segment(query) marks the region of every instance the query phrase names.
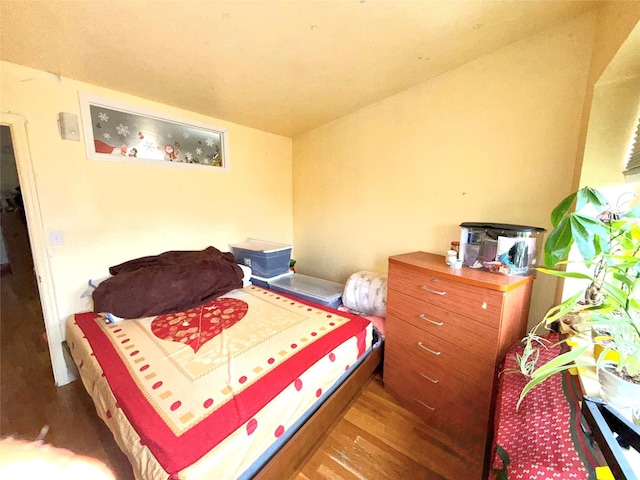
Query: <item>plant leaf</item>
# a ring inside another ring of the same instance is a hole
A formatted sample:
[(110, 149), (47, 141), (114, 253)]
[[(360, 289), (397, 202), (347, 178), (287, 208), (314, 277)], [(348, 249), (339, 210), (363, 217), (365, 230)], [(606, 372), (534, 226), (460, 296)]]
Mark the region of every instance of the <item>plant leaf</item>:
[(566, 258), (573, 242), (571, 223), (569, 219), (565, 217), (560, 222), (556, 228), (552, 232), (545, 243), (544, 252), (545, 265), (548, 267), (553, 267), (561, 260)]
[(608, 294), (620, 307), (625, 308), (628, 300), (628, 295), (624, 291), (608, 282), (606, 282), (602, 285), (604, 289)]
[(573, 238), (583, 259), (590, 260), (594, 258), (596, 254), (596, 249), (593, 240), (593, 234), (588, 230), (584, 221), (581, 221), (580, 217), (576, 215), (571, 215), (569, 218)]
[(596, 190), (590, 187), (584, 187), (576, 192), (577, 199), (576, 211), (580, 211), (586, 204), (590, 204), (598, 208), (599, 212), (604, 206), (608, 205), (608, 201), (603, 194)]
[(532, 378), (537, 378), (543, 376), (546, 378), (550, 375), (565, 369), (564, 366), (572, 362), (586, 351), (590, 346), (589, 344), (576, 348), (574, 348), (554, 358), (534, 371), (532, 374)]
[[(532, 378), (525, 386), (522, 391), (519, 399), (516, 405), (516, 410), (518, 410), (521, 403), (524, 398), (528, 392), (536, 386), (544, 382), (548, 378), (552, 375), (571, 368), (577, 367), (590, 366), (594, 365), (578, 365), (572, 364), (570, 365), (558, 366), (552, 370), (548, 370), (542, 375), (537, 376)], [(583, 346), (585, 347), (580, 347), (581, 353), (587, 349), (589, 345)]]
[(627, 287), (628, 290), (631, 290), (632, 286), (633, 286), (634, 280), (632, 279), (627, 275), (622, 272), (618, 271), (614, 271), (613, 274), (613, 278), (614, 278)]
[(584, 294), (580, 291), (570, 298), (566, 300), (558, 305), (548, 310), (543, 319), (546, 325), (548, 325), (552, 323), (556, 320), (564, 316), (573, 310), (577, 301)]
[(559, 277), (568, 278), (572, 278), (589, 280), (593, 281), (592, 277), (586, 274), (578, 272), (571, 272), (556, 270), (541, 268), (537, 268), (537, 271), (550, 275)]
[(554, 228), (558, 228), (557, 227), (559, 223), (567, 214), (573, 202), (577, 195), (577, 192), (574, 192), (561, 201), (554, 209), (551, 214), (551, 222)]
[(609, 238), (610, 233), (605, 224), (601, 221), (590, 216), (579, 213), (575, 213), (571, 215), (571, 216), (592, 234), (599, 237), (602, 241), (607, 242)]

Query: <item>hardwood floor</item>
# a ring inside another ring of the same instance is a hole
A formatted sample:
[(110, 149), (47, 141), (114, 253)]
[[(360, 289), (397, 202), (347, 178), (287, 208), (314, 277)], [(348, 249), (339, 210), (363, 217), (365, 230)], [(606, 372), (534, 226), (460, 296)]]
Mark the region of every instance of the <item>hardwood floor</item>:
[(329, 434), (320, 447), (293, 478), (297, 480), (376, 479), (430, 479), (460, 479), (453, 465), (459, 464), (456, 454), (447, 445), (447, 440), (437, 432), (431, 429), (410, 412), (403, 408), (384, 390), (381, 374), (377, 372)]
[[(109, 466), (120, 480), (131, 480), (133, 476), (129, 463), (114, 441), (109, 431), (96, 414), (92, 403), (80, 380), (59, 388), (54, 385), (41, 310), (25, 228), (17, 212), (2, 212), (2, 226), (11, 262), (11, 271), (4, 273), (1, 279), (0, 344), (0, 436), (34, 440), (45, 431), (45, 443), (99, 459)], [(401, 407), (384, 391), (381, 373), (377, 372), (328, 434), (327, 438), (292, 479), (299, 480), (455, 479), (459, 478), (453, 468), (455, 453), (447, 447), (445, 440), (409, 412)]]

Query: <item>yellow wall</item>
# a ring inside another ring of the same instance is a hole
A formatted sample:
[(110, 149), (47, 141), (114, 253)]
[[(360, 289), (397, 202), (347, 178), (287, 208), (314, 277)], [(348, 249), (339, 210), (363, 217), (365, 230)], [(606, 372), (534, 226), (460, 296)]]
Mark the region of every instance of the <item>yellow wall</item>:
[[(63, 231), (64, 246), (47, 246), (59, 323), (72, 313), (84, 308), (86, 302), (80, 299), (88, 280), (107, 276), (109, 266), (140, 256), (159, 254), (166, 250), (199, 249), (212, 245), (224, 251), (228, 250), (228, 244), (252, 237), (292, 243), (292, 152), (291, 139), (181, 110), (6, 62), (1, 62), (1, 111), (19, 115), (26, 120), (30, 152), (42, 216), (42, 228), (46, 239), (50, 231)], [(228, 128), (229, 135), (230, 171), (226, 173), (212, 170), (128, 164), (87, 159), (84, 143), (60, 139), (57, 126), (58, 112), (70, 112), (80, 116), (79, 92), (86, 92), (132, 105)]]
[[(388, 99), (294, 138), (293, 147), (294, 241), (299, 271), (342, 282), (351, 272), (361, 269), (386, 270), (388, 255), (417, 250), (444, 253), (451, 241), (459, 237), (459, 224), (464, 221), (488, 221), (531, 225), (550, 228), (549, 216), (553, 206), (571, 191), (580, 123), (596, 22), (594, 13), (488, 55)], [(539, 275), (535, 286), (530, 322), (541, 316), (552, 303), (556, 281)]]
[(589, 81), (595, 84), (609, 65), (640, 19), (640, 2), (636, 1), (623, 1), (606, 2), (597, 12), (598, 18), (595, 41), (595, 47), (593, 51), (592, 62)]

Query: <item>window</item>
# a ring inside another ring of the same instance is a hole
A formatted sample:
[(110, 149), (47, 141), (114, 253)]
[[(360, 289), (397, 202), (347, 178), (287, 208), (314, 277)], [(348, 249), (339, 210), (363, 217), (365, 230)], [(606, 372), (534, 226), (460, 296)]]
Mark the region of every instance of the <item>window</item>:
[(630, 181), (640, 180), (640, 119), (639, 121), (633, 137), (629, 157), (626, 164), (626, 167), (623, 173), (626, 179)]

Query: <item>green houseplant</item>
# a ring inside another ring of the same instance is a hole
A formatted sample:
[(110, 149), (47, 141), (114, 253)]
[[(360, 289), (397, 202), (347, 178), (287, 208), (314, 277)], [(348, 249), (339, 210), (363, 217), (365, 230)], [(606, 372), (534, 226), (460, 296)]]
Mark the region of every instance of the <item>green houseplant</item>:
[[(608, 368), (617, 376), (640, 387), (640, 304), (638, 300), (640, 271), (640, 205), (630, 209), (630, 201), (612, 207), (599, 191), (586, 187), (565, 198), (553, 211), (551, 217), (553, 229), (545, 243), (543, 260), (548, 268), (538, 268), (539, 272), (560, 277), (587, 280), (588, 287), (549, 310), (540, 323), (534, 327), (524, 340), (524, 352), (517, 358), (520, 371), (530, 379), (522, 391), (518, 405), (529, 391), (555, 373), (577, 366), (596, 366), (600, 369)], [(572, 312), (580, 312), (587, 319), (581, 330), (604, 330), (605, 336), (589, 336), (589, 343), (565, 352), (542, 366), (537, 364), (538, 349), (542, 347), (542, 341), (536, 332), (543, 326), (548, 326)], [(577, 365), (573, 362), (595, 344), (601, 344), (603, 349), (602, 359), (612, 350), (617, 351), (619, 359), (615, 367), (605, 365), (604, 360), (595, 361), (588, 365)], [(569, 253), (574, 243), (587, 273), (565, 270), (561, 267), (572, 262), (568, 261)]]

